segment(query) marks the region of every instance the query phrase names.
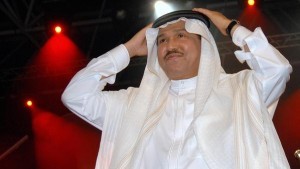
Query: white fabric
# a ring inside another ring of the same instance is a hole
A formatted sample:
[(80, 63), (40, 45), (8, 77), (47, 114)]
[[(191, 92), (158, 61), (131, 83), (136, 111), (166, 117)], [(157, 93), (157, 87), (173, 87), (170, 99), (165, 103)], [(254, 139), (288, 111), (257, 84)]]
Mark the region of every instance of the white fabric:
[[(204, 24), (196, 20), (186, 20), (186, 28), (188, 32), (200, 34), (202, 38), (200, 66), (198, 74), (195, 95), (193, 118), (190, 124), (195, 136), (198, 149), (208, 167), (214, 169), (251, 168), (255, 169), (276, 168), (281, 169), (290, 168), (272, 122), (273, 113), (280, 95), (284, 90), (291, 68), (287, 60), (275, 49), (268, 43), (260, 28), (256, 29), (253, 33), (241, 26), (233, 33), (233, 42), (237, 45), (247, 44), (251, 52), (245, 54), (244, 50), (235, 52), (240, 61), (246, 61), (252, 70), (245, 70), (235, 74), (225, 74), (221, 66), (218, 52), (212, 36)], [(64, 104), (72, 111), (102, 130), (100, 150), (97, 160), (96, 168), (132, 168), (136, 165), (140, 155), (145, 149), (145, 143), (158, 125), (166, 109), (170, 81), (158, 65), (156, 51), (156, 44), (157, 29), (149, 29), (147, 33), (148, 59), (143, 79), (139, 88), (129, 88), (125, 90), (110, 92), (100, 92), (107, 82), (113, 83), (116, 73), (123, 69), (129, 62), (128, 52), (122, 45), (91, 61), (88, 66), (76, 74), (67, 87), (62, 97)]]
[(143, 151), (137, 155), (136, 165), (132, 168), (139, 169), (166, 169), (164, 168), (173, 169), (209, 169), (198, 149), (196, 137), (191, 125), (194, 115), (195, 92), (197, 80), (197, 76), (190, 79), (171, 81), (171, 84), (166, 104), (165, 110), (157, 126), (149, 137), (150, 138), (145, 138), (144, 144), (146, 145)]

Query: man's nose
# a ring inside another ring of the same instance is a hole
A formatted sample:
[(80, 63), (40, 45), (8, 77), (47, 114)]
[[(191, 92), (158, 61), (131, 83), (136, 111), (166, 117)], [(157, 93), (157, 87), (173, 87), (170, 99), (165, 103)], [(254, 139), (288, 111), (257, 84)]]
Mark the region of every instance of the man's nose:
[(170, 51), (177, 48), (178, 46), (178, 41), (174, 38), (170, 38), (167, 44), (167, 47), (169, 51)]

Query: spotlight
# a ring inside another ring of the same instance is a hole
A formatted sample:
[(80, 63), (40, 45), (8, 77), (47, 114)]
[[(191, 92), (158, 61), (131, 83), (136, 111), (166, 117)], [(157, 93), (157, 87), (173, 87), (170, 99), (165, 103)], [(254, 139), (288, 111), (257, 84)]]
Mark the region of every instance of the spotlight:
[(238, 0), (238, 5), (239, 3), (240, 7), (245, 8), (257, 8), (257, 9), (261, 8), (264, 2), (263, 0)]
[(300, 162), (300, 149), (299, 149), (295, 151), (294, 155)]
[(248, 4), (249, 6), (253, 6), (255, 4), (255, 0), (248, 0)]
[(57, 27), (56, 25), (54, 29), (57, 34), (61, 33), (62, 31), (62, 30), (61, 26), (57, 25)]
[(34, 104), (33, 103), (31, 100), (27, 100), (26, 102), (26, 106), (29, 107), (30, 107)]
[(171, 5), (163, 1), (157, 1), (157, 3), (156, 1), (154, 5), (155, 11), (155, 13), (157, 18), (165, 14), (173, 11), (173, 9)]
[(54, 36), (52, 35), (57, 35), (62, 34), (66, 35), (68, 34), (69, 26), (70, 25), (72, 24), (67, 21), (63, 19), (50, 18), (50, 20), (46, 22), (47, 28), (47, 32), (49, 37)]

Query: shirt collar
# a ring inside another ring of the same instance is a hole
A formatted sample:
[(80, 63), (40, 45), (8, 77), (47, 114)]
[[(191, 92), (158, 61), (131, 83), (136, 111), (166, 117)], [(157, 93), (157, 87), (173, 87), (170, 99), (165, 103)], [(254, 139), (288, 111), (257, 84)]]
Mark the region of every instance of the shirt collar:
[(171, 83), (170, 90), (178, 94), (178, 92), (189, 90), (195, 89), (196, 88), (197, 80), (197, 76), (187, 79), (177, 80), (171, 80)]

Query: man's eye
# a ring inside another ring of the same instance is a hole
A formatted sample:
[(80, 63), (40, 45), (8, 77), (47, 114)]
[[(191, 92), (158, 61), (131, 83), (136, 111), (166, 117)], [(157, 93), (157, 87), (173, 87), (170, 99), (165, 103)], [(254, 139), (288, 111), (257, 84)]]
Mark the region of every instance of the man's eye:
[(158, 43), (160, 44), (166, 42), (166, 39), (159, 39)]

